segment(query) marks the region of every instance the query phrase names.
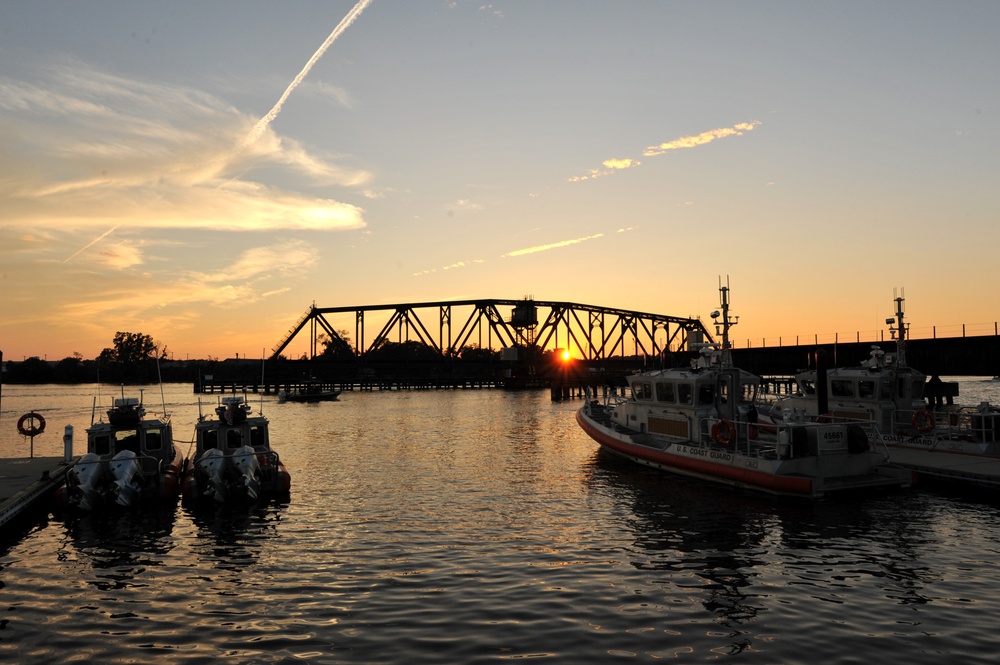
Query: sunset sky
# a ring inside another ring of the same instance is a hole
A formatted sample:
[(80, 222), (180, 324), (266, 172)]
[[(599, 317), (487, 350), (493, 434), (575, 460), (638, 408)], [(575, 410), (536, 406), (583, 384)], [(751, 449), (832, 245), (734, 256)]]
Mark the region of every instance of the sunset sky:
[[(729, 277), (739, 345), (754, 340), (882, 331), (900, 286), (915, 336), (992, 333), (1000, 312), (1000, 42), (1000, 2), (716, 2), (551, 0), (456, 0), (124, 2), (66, 1), (0, 3), (0, 347), (5, 359), (95, 357), (121, 331), (148, 333), (178, 359), (267, 354), (313, 302), (323, 307), (525, 296), (681, 316), (707, 316), (717, 304), (718, 279)], [(353, 316), (335, 325), (354, 330)]]

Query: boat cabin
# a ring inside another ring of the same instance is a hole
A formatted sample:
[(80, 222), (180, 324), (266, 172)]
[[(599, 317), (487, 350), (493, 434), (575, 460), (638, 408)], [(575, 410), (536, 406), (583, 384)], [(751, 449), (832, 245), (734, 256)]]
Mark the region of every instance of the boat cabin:
[(711, 423), (724, 419), (736, 422), (755, 422), (756, 413), (754, 404), (758, 394), (760, 382), (759, 377), (735, 368), (679, 368), (628, 376), (631, 400), (619, 404), (611, 417), (622, 425), (639, 431), (683, 439), (702, 440), (697, 431), (706, 436)]
[(245, 445), (250, 445), (256, 450), (263, 450), (269, 447), (267, 426), (263, 424), (249, 423), (243, 423), (231, 425), (221, 421), (213, 421), (210, 426), (199, 429), (199, 450), (221, 449), (225, 452), (231, 452)]
[(244, 446), (250, 445), (258, 452), (269, 451), (268, 422), (264, 417), (248, 417), (249, 407), (240, 396), (222, 398), (220, 405), (215, 410), (217, 418), (204, 418), (196, 426), (196, 438), (197, 448), (196, 455), (200, 457), (204, 451), (217, 449), (228, 455)]
[(687, 371), (667, 370), (667, 372), (638, 375), (629, 378), (632, 398), (638, 402), (651, 402), (660, 405), (678, 405), (686, 407), (698, 406), (707, 407), (730, 404), (730, 394), (735, 394), (736, 398), (735, 403), (748, 405), (756, 399), (759, 388), (760, 379), (753, 375), (735, 370), (739, 375), (738, 380), (728, 372), (699, 373)]

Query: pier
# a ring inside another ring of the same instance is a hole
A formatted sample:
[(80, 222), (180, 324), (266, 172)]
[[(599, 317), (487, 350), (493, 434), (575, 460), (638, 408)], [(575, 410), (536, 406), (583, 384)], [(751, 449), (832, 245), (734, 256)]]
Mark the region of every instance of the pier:
[(12, 522), (23, 515), (44, 505), (63, 481), (71, 463), (60, 457), (41, 457), (37, 458), (17, 458), (0, 460), (0, 534)]

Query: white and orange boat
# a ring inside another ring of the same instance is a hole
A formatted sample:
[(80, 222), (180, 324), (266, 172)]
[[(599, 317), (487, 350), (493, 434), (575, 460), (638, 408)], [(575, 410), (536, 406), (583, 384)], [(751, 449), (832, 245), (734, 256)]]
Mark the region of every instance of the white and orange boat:
[(282, 497), (290, 492), (291, 476), (270, 445), (268, 420), (262, 415), (251, 415), (251, 408), (241, 396), (222, 397), (211, 416), (199, 415), (199, 420), (195, 427), (195, 452), (183, 478), (182, 493), (185, 501), (211, 500), (216, 503), (245, 502), (273, 496)]
[(169, 416), (147, 418), (140, 391), (140, 398), (125, 397), (123, 389), (122, 397), (114, 399), (112, 407), (106, 411), (107, 421), (101, 418), (95, 424), (96, 400), (91, 425), (87, 430), (87, 452), (68, 470), (65, 483), (56, 492), (57, 505), (73, 507), (86, 511), (97, 511), (114, 505), (130, 508), (149, 500), (176, 500), (185, 463), (181, 451), (174, 446)]
[(681, 475), (775, 494), (820, 497), (836, 492), (909, 486), (912, 473), (888, 463), (887, 450), (871, 445), (863, 424), (790, 421), (773, 428), (764, 428), (758, 421), (758, 396), (761, 378), (733, 366), (729, 330), (736, 323), (729, 313), (729, 286), (720, 286), (721, 310), (712, 313), (722, 343), (691, 343), (688, 347), (700, 351), (690, 366), (629, 375), (627, 396), (610, 396), (603, 404), (590, 398), (575, 416), (583, 430), (609, 452), (640, 464)]
[(855, 366), (827, 368), (820, 355), (815, 367), (796, 373), (792, 392), (775, 400), (767, 413), (769, 420), (779, 424), (788, 419), (863, 425), (871, 444), (888, 447), (892, 463), (917, 471), (921, 477), (1000, 488), (1000, 409), (988, 402), (965, 406), (952, 402), (958, 395), (958, 384), (942, 382), (937, 376), (929, 377), (907, 363), (907, 341), (909, 325), (904, 318), (904, 299), (901, 293), (895, 297), (895, 316), (886, 319), (896, 351), (887, 353), (877, 346), (872, 347), (869, 358)]

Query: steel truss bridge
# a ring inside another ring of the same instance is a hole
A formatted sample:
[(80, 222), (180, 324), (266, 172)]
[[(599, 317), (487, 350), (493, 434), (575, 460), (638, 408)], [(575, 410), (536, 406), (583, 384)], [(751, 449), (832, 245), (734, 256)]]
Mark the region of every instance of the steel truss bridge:
[[(475, 300), (341, 307), (310, 307), (272, 350), (271, 359), (276, 359), (300, 333), (308, 328), (310, 357), (316, 357), (325, 338), (350, 347), (355, 356), (362, 358), (385, 343), (419, 341), (447, 358), (472, 345), (487, 349), (518, 347), (535, 347), (539, 350), (567, 349), (576, 356), (588, 360), (600, 360), (615, 356), (642, 355), (655, 357), (668, 350), (688, 350), (689, 336), (709, 343), (712, 339), (701, 320), (566, 302), (537, 301), (528, 298), (519, 300)], [(354, 314), (354, 340), (345, 340), (327, 317), (336, 317), (343, 322), (345, 314)], [(374, 338), (369, 338), (369, 326), (383, 323)], [(512, 308), (506, 317), (501, 308)]]

